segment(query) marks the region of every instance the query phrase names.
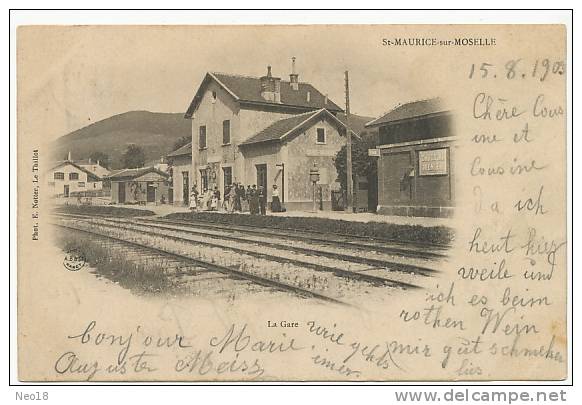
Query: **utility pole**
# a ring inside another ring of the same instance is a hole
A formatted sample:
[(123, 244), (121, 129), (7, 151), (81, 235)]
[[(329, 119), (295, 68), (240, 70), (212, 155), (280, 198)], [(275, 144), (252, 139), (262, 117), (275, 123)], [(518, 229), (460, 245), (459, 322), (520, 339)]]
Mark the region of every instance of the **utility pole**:
[(283, 163), (279, 163), (281, 164), (276, 164), (276, 166), (281, 168), (281, 202), (284, 206), (285, 200), (285, 164)]
[(348, 72), (346, 69), (345, 74), (345, 103), (346, 125), (347, 146), (346, 149), (346, 161), (347, 183), (347, 208), (348, 212), (354, 212), (353, 203), (353, 185), (352, 162), (352, 143), (350, 127), (350, 116), (349, 93), (349, 79)]

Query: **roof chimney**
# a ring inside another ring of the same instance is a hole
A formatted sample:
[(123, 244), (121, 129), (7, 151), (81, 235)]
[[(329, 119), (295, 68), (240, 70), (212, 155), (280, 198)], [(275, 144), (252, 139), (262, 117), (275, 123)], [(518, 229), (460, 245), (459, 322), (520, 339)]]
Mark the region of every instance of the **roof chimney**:
[(299, 76), (296, 72), (296, 65), (295, 60), (296, 62), (296, 57), (292, 57), (292, 68), (290, 76), (290, 83), (293, 90), (297, 90), (299, 89), (298, 76)]
[(309, 103), (311, 100), (311, 95), (309, 91), (307, 91), (306, 98), (307, 102)]
[(70, 149), (68, 152), (68, 155), (67, 159), (68, 161), (72, 161), (72, 157)]
[(281, 101), (280, 83), (281, 79), (277, 77), (272, 76), (271, 66), (267, 66), (267, 75), (260, 78), (261, 96), (267, 101), (271, 102), (280, 103)]
[(324, 104), (327, 105), (328, 101), (328, 94), (325, 94), (324, 99)]

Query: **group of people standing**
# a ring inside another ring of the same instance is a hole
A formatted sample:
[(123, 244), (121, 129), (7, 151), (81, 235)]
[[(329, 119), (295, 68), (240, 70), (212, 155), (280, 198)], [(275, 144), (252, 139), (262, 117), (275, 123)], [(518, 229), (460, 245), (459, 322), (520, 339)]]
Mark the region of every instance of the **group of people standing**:
[[(203, 193), (198, 192), (196, 185), (192, 187), (190, 195), (190, 210), (220, 211), (231, 212), (248, 212), (254, 215), (266, 215), (267, 203), (267, 192), (263, 186), (249, 185), (245, 188), (244, 184), (234, 183), (225, 187), (225, 192), (224, 199), (221, 201), (221, 194), (217, 186), (212, 190), (205, 189)], [(271, 212), (282, 212), (283, 208), (279, 197), (279, 193), (277, 185), (273, 185), (271, 196)]]

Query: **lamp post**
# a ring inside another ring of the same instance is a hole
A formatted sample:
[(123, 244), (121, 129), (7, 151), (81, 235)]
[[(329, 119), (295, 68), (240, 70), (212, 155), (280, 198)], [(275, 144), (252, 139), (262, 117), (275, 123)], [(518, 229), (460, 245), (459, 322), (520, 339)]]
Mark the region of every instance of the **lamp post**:
[(310, 179), (312, 183), (313, 197), (313, 213), (317, 212), (316, 195), (316, 183), (319, 181), (320, 177), (319, 170), (317, 166), (317, 162), (316, 164), (315, 161), (312, 169), (310, 169)]

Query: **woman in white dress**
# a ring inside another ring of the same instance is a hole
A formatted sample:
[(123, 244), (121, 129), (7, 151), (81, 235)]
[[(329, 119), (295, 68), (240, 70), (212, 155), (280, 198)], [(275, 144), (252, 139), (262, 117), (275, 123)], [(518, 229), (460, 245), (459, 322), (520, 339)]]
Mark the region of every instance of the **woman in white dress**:
[(209, 190), (207, 189), (205, 189), (201, 197), (200, 205), (201, 209), (205, 211), (209, 209), (210, 201), (210, 197)]
[(274, 212), (281, 212), (281, 202), (279, 196), (279, 191), (277, 185), (273, 185), (272, 194), (271, 211)]

